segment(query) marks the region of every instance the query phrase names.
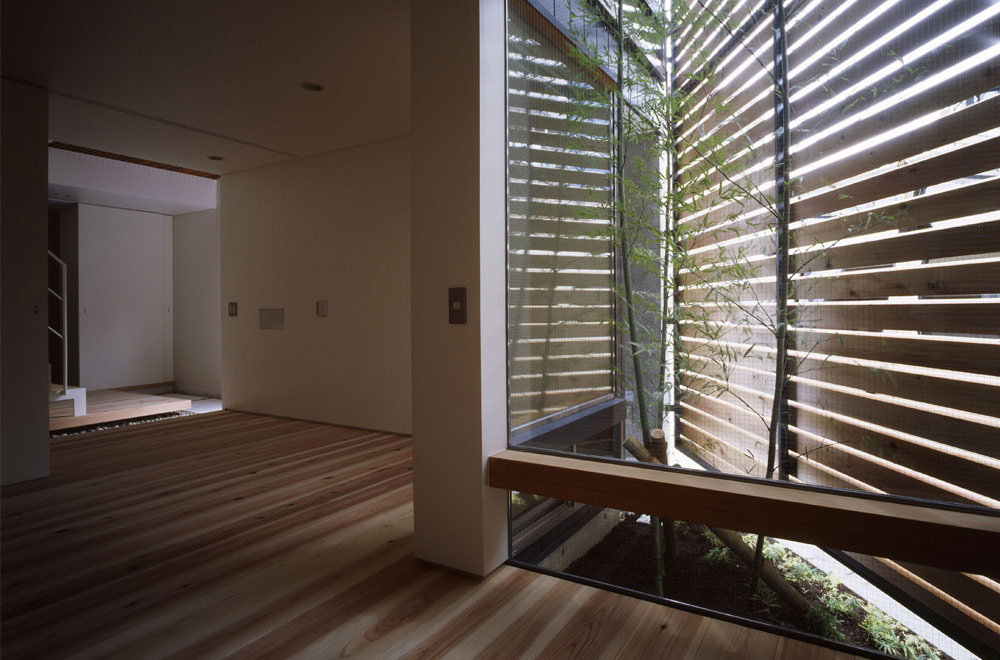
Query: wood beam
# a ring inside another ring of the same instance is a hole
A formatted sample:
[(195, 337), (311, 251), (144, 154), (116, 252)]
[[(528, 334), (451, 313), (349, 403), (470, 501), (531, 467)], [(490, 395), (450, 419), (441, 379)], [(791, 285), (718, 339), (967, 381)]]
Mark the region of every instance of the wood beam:
[(1000, 516), (968, 512), (777, 485), (674, 472), (642, 466), (586, 460), (561, 456), (506, 450), (489, 457), (489, 486), (561, 499), (738, 530), (920, 564), (999, 577), (997, 550), (1000, 546)]

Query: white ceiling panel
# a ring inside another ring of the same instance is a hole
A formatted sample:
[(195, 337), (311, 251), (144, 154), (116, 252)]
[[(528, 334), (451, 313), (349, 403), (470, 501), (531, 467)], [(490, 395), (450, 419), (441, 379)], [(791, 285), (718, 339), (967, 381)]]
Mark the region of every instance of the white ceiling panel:
[[(51, 139), (207, 171), (235, 171), (289, 157), (307, 156), (409, 133), (409, 0), (212, 0), (172, 0), (168, 2), (35, 0), (3, 3), (3, 76), (45, 87), (63, 100), (54, 102)], [(209, 152), (225, 156), (224, 167), (213, 169), (202, 160)], [(326, 88), (318, 94), (301, 89), (302, 81), (317, 82)], [(84, 109), (84, 100), (98, 105)]]
[[(290, 156), (128, 113), (50, 93), (49, 98), (49, 140), (55, 141), (216, 174), (224, 174), (289, 160)], [(209, 155), (224, 156), (224, 161), (209, 160)]]
[(173, 215), (216, 208), (218, 199), (218, 180), (54, 148), (49, 148), (49, 197), (61, 201), (68, 201), (132, 209)]

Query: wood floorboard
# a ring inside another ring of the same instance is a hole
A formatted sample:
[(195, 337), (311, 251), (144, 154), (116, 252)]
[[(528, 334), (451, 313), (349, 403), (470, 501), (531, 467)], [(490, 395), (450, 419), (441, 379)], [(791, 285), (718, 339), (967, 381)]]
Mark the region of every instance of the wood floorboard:
[(803, 658), (847, 660), (849, 655), (504, 565), (483, 581), (413, 559), (411, 439), (401, 436), (242, 413), (221, 412), (52, 440), (52, 477), (2, 488), (2, 524), (0, 644), (4, 659), (93, 658), (436, 658), (690, 658)]
[(90, 425), (156, 415), (190, 409), (191, 400), (114, 390), (93, 390), (86, 393), (86, 414), (78, 416), (73, 416), (73, 402), (69, 400), (49, 401), (49, 431), (65, 430)]
[(684, 658), (692, 656), (699, 647), (709, 623), (708, 619), (694, 614), (666, 609), (651, 603), (644, 603), (639, 607), (632, 626), (632, 634), (622, 646), (615, 660), (628, 660), (632, 658), (642, 658), (650, 660)]

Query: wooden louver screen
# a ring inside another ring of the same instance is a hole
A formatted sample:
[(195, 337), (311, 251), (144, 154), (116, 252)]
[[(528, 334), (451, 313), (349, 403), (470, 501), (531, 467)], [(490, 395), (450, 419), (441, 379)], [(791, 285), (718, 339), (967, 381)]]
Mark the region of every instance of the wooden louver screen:
[(511, 7), (508, 44), (509, 258), (510, 423), (512, 428), (608, 395), (613, 391), (613, 255), (606, 228), (609, 221), (611, 128), (608, 109), (597, 103), (593, 90), (580, 76), (562, 36), (526, 4)]
[[(678, 83), (690, 91), (680, 129), (680, 185), (690, 190), (690, 204), (679, 217), (691, 247), (681, 267), (682, 335), (691, 354), (681, 363), (680, 445), (715, 468), (730, 473), (764, 477), (771, 410), (776, 390), (787, 401), (788, 427), (775, 475), (799, 482), (1000, 509), (1000, 68), (1000, 5), (989, 0), (914, 1), (865, 0), (837, 3), (808, 0), (786, 3), (791, 172), (789, 308), (791, 377), (786, 388), (775, 388), (776, 247), (774, 113), (771, 14), (752, 14), (752, 3), (733, 3), (734, 24), (693, 44), (679, 44)], [(867, 564), (986, 643), (1000, 647), (1000, 586), (993, 580), (864, 558)], [(698, 58), (734, 34), (740, 35), (741, 47), (720, 48), (709, 68)]]

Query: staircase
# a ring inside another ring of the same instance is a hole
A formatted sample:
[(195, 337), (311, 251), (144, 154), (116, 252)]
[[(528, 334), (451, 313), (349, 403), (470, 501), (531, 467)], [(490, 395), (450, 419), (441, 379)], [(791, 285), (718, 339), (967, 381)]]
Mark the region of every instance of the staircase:
[(67, 264), (49, 249), (48, 257), (56, 262), (60, 270), (60, 276), (59, 291), (54, 290), (50, 285), (47, 292), (59, 301), (61, 322), (58, 330), (50, 324), (47, 329), (60, 340), (62, 373), (61, 384), (50, 384), (49, 399), (50, 403), (56, 401), (73, 400), (73, 416), (86, 415), (86, 388), (69, 386), (68, 381), (68, 301)]
[(58, 401), (72, 400), (73, 404), (73, 416), (76, 417), (85, 415), (87, 411), (87, 397), (86, 388), (71, 386), (67, 387), (60, 384), (53, 384), (50, 386), (49, 399), (50, 403)]

